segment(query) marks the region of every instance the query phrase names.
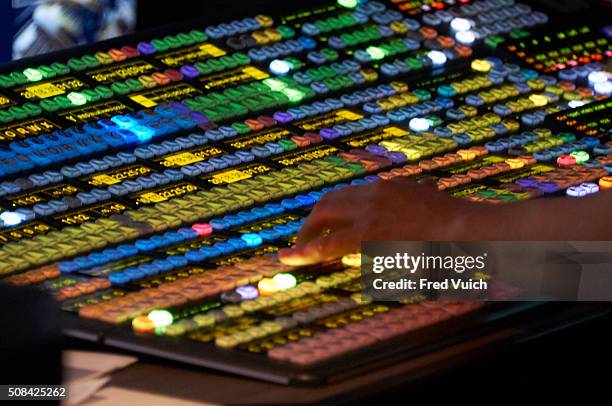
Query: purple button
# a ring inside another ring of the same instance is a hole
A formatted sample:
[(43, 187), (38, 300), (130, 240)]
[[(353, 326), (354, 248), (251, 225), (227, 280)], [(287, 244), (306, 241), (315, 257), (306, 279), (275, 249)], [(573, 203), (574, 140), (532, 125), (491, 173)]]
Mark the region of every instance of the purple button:
[(282, 112), (274, 112), (273, 117), (277, 122), (282, 123), (287, 123), (291, 122), (294, 119), (292, 115), (288, 112), (280, 111)]
[(384, 147), (379, 145), (369, 145), (365, 147), (365, 150), (372, 154), (376, 155), (380, 155), (380, 156), (384, 155), (387, 151), (388, 150)]
[(391, 151), (392, 152), (387, 152), (383, 154), (384, 156), (390, 160), (394, 164), (401, 164), (407, 162), (407, 157), (403, 154), (399, 152)]
[(321, 130), (319, 135), (325, 139), (328, 140), (332, 140), (339, 137), (341, 135), (336, 129), (332, 128), (325, 128)]
[(190, 115), (193, 120), (199, 125), (202, 125), (208, 123), (208, 118), (205, 114), (198, 112), (191, 112)]
[(186, 77), (191, 79), (196, 77), (200, 75), (199, 71), (192, 65), (185, 65), (180, 68), (180, 72)]
[(380, 177), (377, 175), (369, 175), (364, 178), (366, 181), (370, 183), (376, 181), (380, 180)]
[(139, 42), (137, 46), (138, 51), (143, 54), (148, 55), (155, 53), (156, 51), (155, 47), (151, 44), (147, 42)]
[(537, 186), (537, 181), (531, 178), (522, 178), (524, 179), (520, 179), (515, 182), (518, 185), (524, 187), (533, 187)]
[(185, 104), (178, 102), (174, 102), (170, 104), (170, 107), (174, 110), (179, 114), (186, 114), (191, 112), (191, 111)]
[(540, 182), (536, 184), (536, 188), (537, 187), (545, 193), (554, 193), (560, 190), (560, 189), (555, 183), (551, 182)]

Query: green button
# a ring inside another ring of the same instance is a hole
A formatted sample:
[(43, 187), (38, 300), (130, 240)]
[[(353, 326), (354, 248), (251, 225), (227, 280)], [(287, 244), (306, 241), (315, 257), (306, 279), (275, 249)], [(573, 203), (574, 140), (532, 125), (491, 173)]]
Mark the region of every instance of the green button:
[(239, 52), (233, 54), (234, 61), (239, 65), (244, 65), (250, 63), (250, 58), (247, 54)]
[(62, 75), (66, 74), (70, 72), (70, 68), (66, 65), (62, 63), (58, 62), (54, 62), (56, 63), (51, 64), (51, 68), (54, 69), (57, 75)]
[(287, 139), (282, 139), (277, 143), (286, 151), (294, 150), (297, 148), (297, 144), (291, 140)]
[(92, 68), (100, 66), (100, 61), (92, 55), (86, 55), (81, 58), (81, 59), (84, 64), (86, 64), (87, 67)]
[(422, 69), (423, 65), (417, 58), (411, 57), (409, 57), (404, 60), (404, 62), (413, 70), (418, 70)]
[(8, 109), (9, 112), (13, 115), (15, 119), (19, 120), (28, 117), (28, 111), (22, 108), (23, 107), (13, 106)]
[(23, 84), (27, 82), (28, 80), (26, 76), (21, 72), (19, 72), (15, 71), (10, 74), (11, 77), (16, 84)]
[(207, 96), (217, 104), (224, 104), (229, 102), (230, 101), (227, 97), (222, 94), (217, 92), (212, 92)]
[(558, 135), (563, 141), (563, 143), (569, 143), (575, 141), (576, 138), (574, 134), (566, 132), (562, 132), (564, 133), (559, 133)]
[(329, 61), (333, 61), (337, 60), (339, 56), (338, 52), (332, 49), (328, 48), (324, 48), (321, 50), (321, 54)]
[(88, 103), (89, 102), (95, 102), (99, 100), (100, 100), (100, 96), (92, 89), (85, 89), (80, 93), (84, 95)]
[(67, 63), (71, 70), (79, 71), (83, 70), (87, 68), (87, 64), (77, 58), (70, 58)]
[(183, 45), (179, 39), (174, 36), (170, 35), (164, 37), (165, 42), (167, 43), (170, 48), (177, 48)]
[(334, 165), (345, 165), (346, 163), (346, 161), (342, 158), (338, 156), (328, 156), (324, 158), (323, 161), (328, 162)]
[(98, 86), (94, 89), (98, 95), (103, 99), (106, 99), (112, 97), (114, 93), (113, 92), (109, 87), (105, 86)]
[(40, 107), (46, 111), (53, 112), (58, 110), (60, 106), (59, 105), (55, 100), (51, 99), (45, 99), (39, 102)]
[(225, 90), (223, 94), (230, 99), (236, 101), (238, 101), (244, 97), (245, 97), (245, 94), (239, 90), (235, 88), (230, 88), (232, 89)]
[(37, 105), (32, 103), (27, 103), (23, 104), (22, 108), (27, 112), (30, 117), (39, 115), (42, 113), (42, 109)]
[(220, 56), (219, 61), (227, 68), (233, 68), (237, 66), (238, 65), (236, 61), (234, 60), (233, 56), (229, 55), (226, 55), (221, 57)]
[(194, 65), (201, 75), (203, 75), (208, 74), (212, 72), (212, 68), (205, 62), (198, 62)]
[(159, 39), (153, 39), (151, 42), (151, 43), (158, 52), (166, 51), (170, 46), (165, 40)]
[(7, 75), (0, 75), (0, 86), (6, 88), (11, 87), (15, 84), (14, 80)]
[(138, 91), (144, 89), (144, 87), (140, 81), (136, 79), (132, 78), (125, 80), (125, 84), (133, 91)]
[(240, 134), (246, 134), (250, 132), (251, 132), (250, 128), (247, 124), (240, 122), (236, 122), (231, 125), (233, 129), (239, 133)]
[(226, 67), (223, 62), (219, 59), (212, 59), (208, 61), (208, 65), (209, 65), (213, 72), (216, 72), (224, 70)]
[(8, 123), (14, 120), (14, 116), (9, 111), (1, 110), (0, 111), (0, 122), (4, 123)]
[(119, 94), (124, 95), (131, 92), (132, 91), (130, 87), (126, 84), (122, 82), (116, 82), (111, 85), (111, 89), (115, 92)]
[(289, 39), (294, 37), (295, 35), (295, 31), (291, 28), (287, 26), (282, 25), (277, 27), (277, 31), (280, 33), (282, 38), (285, 39)]
[(422, 89), (417, 89), (413, 91), (413, 94), (417, 97), (420, 102), (430, 100), (431, 96), (431, 94), (429, 91)]
[(207, 40), (209, 38), (208, 37), (204, 32), (197, 30), (192, 30), (189, 34), (195, 42), (202, 42)]
[(194, 43), (195, 42), (194, 38), (190, 35), (186, 33), (179, 33), (176, 37), (179, 42), (183, 45), (190, 45)]
[(61, 109), (66, 109), (72, 107), (72, 104), (68, 97), (64, 95), (59, 95), (61, 96), (56, 96), (54, 99), (57, 103)]
[(42, 73), (44, 78), (52, 78), (56, 76), (57, 74), (57, 72), (52, 67), (43, 65), (38, 68)]

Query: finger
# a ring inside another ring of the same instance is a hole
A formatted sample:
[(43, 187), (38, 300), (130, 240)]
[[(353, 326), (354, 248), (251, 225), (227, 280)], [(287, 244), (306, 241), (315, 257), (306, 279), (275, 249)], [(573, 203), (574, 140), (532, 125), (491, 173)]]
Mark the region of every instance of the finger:
[(334, 232), (326, 237), (318, 237), (303, 246), (297, 246), (287, 249), (283, 249), (279, 251), (279, 258), (282, 263), (293, 266), (302, 266), (314, 264), (327, 261), (338, 258), (346, 254), (360, 250), (361, 234), (352, 228)]
[(306, 219), (297, 236), (298, 245), (301, 245), (309, 241), (322, 235), (325, 230), (336, 230), (344, 228), (353, 224), (354, 220), (360, 216), (362, 207), (353, 203), (345, 202), (339, 202), (335, 200), (323, 201), (314, 208), (311, 213)]
[(431, 176), (426, 176), (417, 181), (420, 185), (429, 186), (437, 189), (437, 181)]

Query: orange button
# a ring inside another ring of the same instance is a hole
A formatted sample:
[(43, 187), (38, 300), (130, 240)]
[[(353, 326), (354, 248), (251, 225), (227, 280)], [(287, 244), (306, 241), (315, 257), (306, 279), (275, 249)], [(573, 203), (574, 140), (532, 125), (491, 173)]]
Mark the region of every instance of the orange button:
[(604, 177), (599, 180), (599, 185), (600, 189), (604, 190), (612, 188), (612, 177), (608, 176), (606, 177)]

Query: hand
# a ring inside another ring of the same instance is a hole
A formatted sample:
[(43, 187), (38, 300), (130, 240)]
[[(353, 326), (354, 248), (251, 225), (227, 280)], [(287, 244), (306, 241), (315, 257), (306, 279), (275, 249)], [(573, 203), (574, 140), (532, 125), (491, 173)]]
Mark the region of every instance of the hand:
[(464, 216), (469, 205), (487, 207), (491, 205), (472, 203), (451, 197), (446, 193), (438, 191), (435, 182), (428, 178), (419, 183), (407, 178), (399, 177), (384, 181), (377, 181), (367, 185), (347, 187), (341, 190), (329, 192), (317, 203), (298, 234), (296, 246), (280, 250), (279, 257), (283, 263), (296, 266), (307, 265), (334, 259), (349, 253), (360, 251), (361, 240), (408, 240), (413, 241), (426, 240), (446, 240), (461, 238), (455, 230), (463, 229)]

